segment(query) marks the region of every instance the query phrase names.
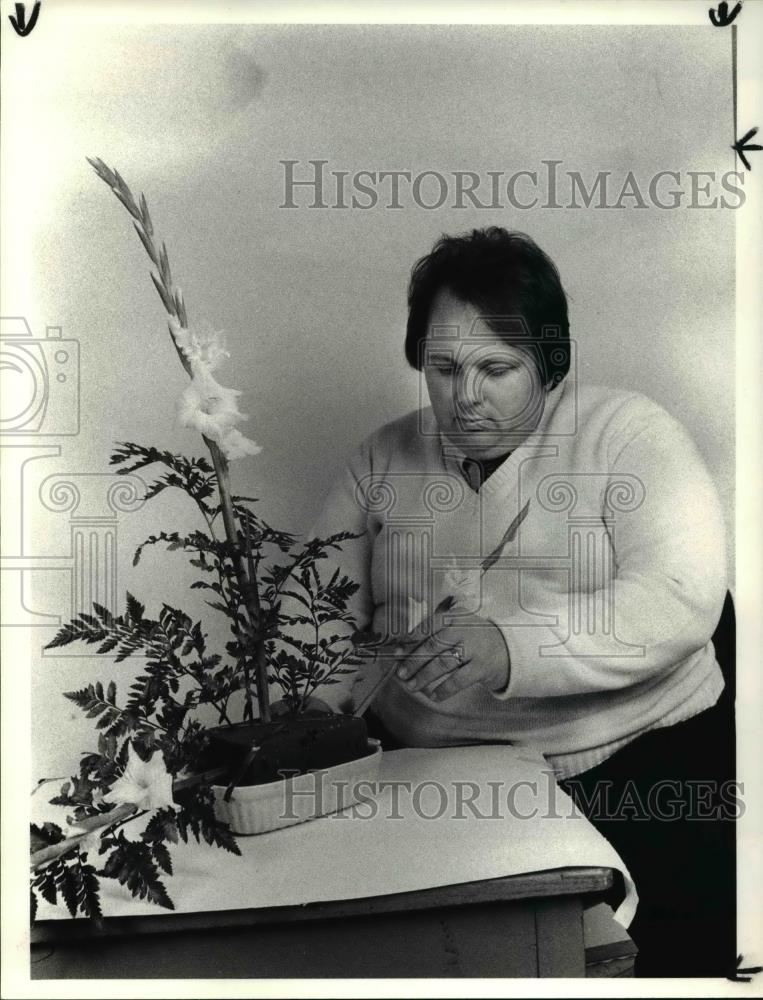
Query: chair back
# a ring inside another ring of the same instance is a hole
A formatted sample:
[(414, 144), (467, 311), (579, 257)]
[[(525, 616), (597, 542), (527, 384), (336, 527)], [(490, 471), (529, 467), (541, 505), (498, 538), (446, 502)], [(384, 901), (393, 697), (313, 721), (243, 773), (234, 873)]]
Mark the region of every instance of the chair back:
[(736, 633), (735, 610), (731, 593), (727, 592), (722, 611), (718, 624), (712, 638), (717, 660), (721, 669), (727, 689), (732, 701), (735, 701), (736, 687)]

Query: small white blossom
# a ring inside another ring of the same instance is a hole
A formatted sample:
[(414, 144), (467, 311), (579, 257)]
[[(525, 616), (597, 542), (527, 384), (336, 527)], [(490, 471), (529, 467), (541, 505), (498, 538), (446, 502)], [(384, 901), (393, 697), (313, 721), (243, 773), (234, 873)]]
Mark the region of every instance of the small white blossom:
[(419, 626), (427, 616), (428, 608), (427, 600), (419, 601), (409, 595), (408, 600), (407, 629), (410, 633)]
[(132, 804), (141, 809), (155, 809), (174, 804), (172, 793), (172, 777), (167, 770), (161, 752), (156, 751), (148, 762), (142, 761), (130, 744), (127, 764), (122, 775), (111, 786), (103, 801), (112, 804)]
[(454, 557), (452, 558), (453, 565), (446, 573), (443, 581), (442, 590), (443, 594), (453, 597), (457, 606), (468, 609), (473, 610), (479, 606), (481, 598), (481, 571), (478, 567), (474, 568), (465, 568), (456, 566)]
[(250, 455), (257, 455), (263, 449), (252, 440), (245, 437), (237, 428), (231, 428), (219, 443), (227, 459), (231, 461)]

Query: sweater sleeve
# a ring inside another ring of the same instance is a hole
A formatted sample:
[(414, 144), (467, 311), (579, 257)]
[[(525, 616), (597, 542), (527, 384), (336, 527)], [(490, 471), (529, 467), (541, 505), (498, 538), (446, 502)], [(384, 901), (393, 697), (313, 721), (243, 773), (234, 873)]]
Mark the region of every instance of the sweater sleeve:
[[(349, 532), (358, 536), (341, 542), (341, 550), (327, 549), (326, 558), (319, 561), (316, 566), (323, 581), (328, 581), (336, 568), (357, 585), (357, 589), (347, 602), (347, 609), (354, 619), (354, 626), (347, 623), (332, 623), (328, 629), (333, 635), (348, 636), (355, 630), (368, 627), (372, 623), (373, 611), (370, 578), (371, 554), (374, 528), (369, 522), (365, 495), (372, 466), (372, 439), (366, 439), (356, 449), (339, 473), (309, 531), (309, 539), (324, 538), (339, 532)], [(352, 674), (342, 674), (317, 689), (316, 696), (336, 710), (345, 702), (352, 686)], [(305, 611), (292, 598), (284, 597), (281, 608), (283, 614), (299, 614)], [(306, 633), (302, 634), (298, 625), (289, 629), (290, 634), (308, 638)]]
[[(567, 631), (573, 594), (561, 592), (557, 606), (549, 611), (557, 617), (557, 626), (500, 626), (511, 658), (508, 687), (492, 694), (497, 698), (562, 696), (622, 689), (669, 670), (707, 645), (717, 624), (726, 592), (726, 565), (723, 518), (716, 489), (698, 451), (683, 427), (657, 405), (642, 398), (609, 437), (608, 462), (611, 481), (620, 473), (638, 477), (644, 488), (643, 502), (634, 510), (617, 515), (611, 535), (614, 551), (614, 581), (609, 593), (596, 592), (586, 599), (611, 602), (615, 636), (621, 646), (613, 650), (612, 635), (588, 634), (572, 642)], [(621, 655), (625, 649), (627, 643), (632, 655)]]

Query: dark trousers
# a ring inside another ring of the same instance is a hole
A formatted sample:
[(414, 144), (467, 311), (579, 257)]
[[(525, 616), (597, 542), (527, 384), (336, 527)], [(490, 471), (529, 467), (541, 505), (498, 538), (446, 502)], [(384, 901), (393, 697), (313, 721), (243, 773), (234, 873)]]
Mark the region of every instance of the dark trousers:
[[(735, 819), (741, 807), (735, 782), (735, 723), (733, 694), (728, 685), (716, 705), (687, 721), (642, 735), (592, 770), (558, 783), (617, 851), (634, 880), (639, 897), (638, 911), (628, 931), (639, 950), (634, 967), (638, 977), (726, 977), (736, 965), (736, 874)], [(370, 731), (389, 750), (403, 747), (371, 711), (366, 716)]]
[(559, 783), (619, 854), (634, 879), (640, 902), (629, 932), (639, 950), (634, 972), (639, 977), (726, 976), (735, 968), (736, 936), (736, 875), (735, 820), (741, 810), (741, 799), (735, 781), (735, 725), (733, 696), (727, 687), (716, 705), (687, 721), (642, 735), (594, 769)]

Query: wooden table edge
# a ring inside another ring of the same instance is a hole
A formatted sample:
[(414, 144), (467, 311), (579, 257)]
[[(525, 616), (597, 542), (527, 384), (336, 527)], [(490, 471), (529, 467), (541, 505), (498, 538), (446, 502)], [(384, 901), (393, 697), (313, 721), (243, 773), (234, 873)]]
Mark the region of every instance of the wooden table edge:
[(133, 936), (232, 927), (397, 913), (436, 908), (565, 896), (586, 896), (597, 902), (613, 889), (615, 872), (610, 868), (580, 866), (557, 869), (364, 898), (317, 902), (286, 906), (178, 913), (165, 912), (158, 916), (148, 915), (105, 918), (100, 929), (87, 919), (59, 919), (38, 921), (32, 926), (31, 943), (37, 944), (105, 937)]

